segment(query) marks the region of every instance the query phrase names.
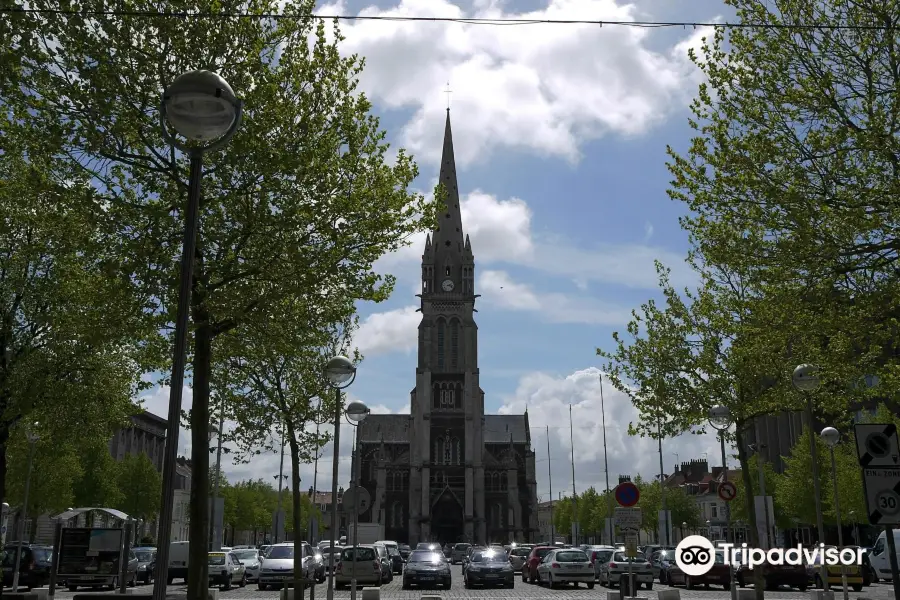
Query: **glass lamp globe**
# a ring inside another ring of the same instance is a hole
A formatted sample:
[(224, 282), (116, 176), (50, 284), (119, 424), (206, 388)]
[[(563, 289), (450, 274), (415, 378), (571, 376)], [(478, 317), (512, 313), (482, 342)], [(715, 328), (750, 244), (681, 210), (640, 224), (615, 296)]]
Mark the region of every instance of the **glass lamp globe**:
[(815, 365), (804, 364), (796, 367), (792, 374), (792, 383), (797, 390), (804, 392), (808, 392), (813, 391), (819, 387), (820, 383), (820, 378), (818, 374), (818, 369)]
[(198, 141), (211, 141), (223, 136), (232, 126), (238, 114), (238, 101), (231, 87), (222, 77), (211, 71), (199, 70), (185, 73), (176, 78), (166, 89), (163, 98), (165, 106), (166, 119), (177, 132), (186, 138)]
[(731, 417), (730, 410), (724, 406), (715, 406), (710, 409), (708, 413), (708, 420), (711, 425), (718, 430), (725, 430), (731, 425)]
[(839, 443), (840, 439), (840, 433), (836, 428), (832, 427), (824, 427), (820, 433), (820, 437), (822, 440), (828, 447), (833, 448)]
[(352, 421), (358, 423), (363, 422), (370, 413), (370, 409), (362, 402), (355, 401), (348, 404), (346, 411), (347, 417)]
[(330, 359), (325, 366), (325, 373), (327, 378), (333, 387), (342, 388), (351, 384), (356, 372), (356, 368), (350, 359), (344, 356), (337, 356)]

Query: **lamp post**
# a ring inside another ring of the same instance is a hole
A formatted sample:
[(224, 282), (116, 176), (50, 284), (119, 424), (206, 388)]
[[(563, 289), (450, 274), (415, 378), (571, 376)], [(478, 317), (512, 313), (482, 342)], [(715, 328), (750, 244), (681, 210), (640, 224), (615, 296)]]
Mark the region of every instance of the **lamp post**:
[[(813, 400), (812, 394), (820, 385), (820, 379), (818, 373), (818, 368), (812, 365), (804, 364), (796, 367), (792, 374), (792, 385), (805, 396), (807, 404), (806, 408), (807, 426), (809, 431), (811, 464), (818, 536), (820, 544), (825, 542), (824, 524), (822, 511), (818, 461), (816, 440), (813, 433), (814, 429)], [(828, 592), (829, 588), (827, 568), (823, 559), (820, 576), (824, 590)]]
[(223, 399), (218, 426), (216, 429), (217, 442), (216, 449), (216, 460), (214, 490), (210, 511), (209, 551), (215, 551), (221, 548), (221, 543), (218, 528), (216, 527), (217, 505), (221, 475), (221, 470), (222, 443), (224, 423), (224, 397)]
[(688, 526), (687, 522), (682, 522), (681, 527), (681, 536), (683, 540), (685, 536), (685, 531), (688, 531)]
[[(834, 500), (834, 504), (838, 537), (838, 547), (843, 549), (843, 538), (840, 509), (840, 505), (838, 495), (838, 485), (836, 477), (836, 463), (834, 449), (840, 440), (840, 433), (835, 427), (825, 427), (820, 433), (820, 437), (829, 449), (830, 453)], [(846, 569), (841, 564), (841, 576), (844, 600), (849, 600)]]
[[(723, 471), (723, 483), (728, 481), (727, 463), (725, 445), (725, 434), (732, 423), (731, 413), (728, 407), (719, 405), (711, 408), (708, 413), (708, 421), (712, 427), (716, 429), (719, 433), (722, 465)], [(726, 516), (726, 526), (725, 541), (728, 542), (730, 532), (732, 544), (735, 542), (732, 529), (730, 505), (726, 502), (725, 506)], [(734, 569), (729, 560), (729, 587), (732, 600), (736, 600), (737, 595), (734, 577)]]
[(14, 593), (18, 591), (18, 585), (22, 552), (23, 539), (25, 536), (25, 526), (27, 522), (27, 517), (31, 475), (32, 475), (33, 461), (37, 441), (40, 439), (35, 430), (39, 427), (39, 423), (35, 422), (31, 428), (26, 429), (25, 434), (29, 444), (29, 452), (28, 456), (26, 480), (24, 492), (21, 526), (19, 532), (14, 563), (12, 589)]
[[(173, 146), (190, 156), (189, 194), (186, 208), (175, 335), (162, 484), (157, 551), (157, 574), (153, 590), (153, 600), (165, 600), (168, 562), (171, 537), (179, 432), (180, 428), (188, 327), (197, 233), (203, 153), (220, 148), (230, 140), (240, 126), (243, 105), (226, 81), (218, 75), (209, 71), (193, 71), (179, 75), (164, 92), (160, 109), (160, 122), (163, 138)], [(182, 136), (206, 145), (187, 145), (178, 141), (167, 129), (166, 122)]]
[(858, 525), (855, 511), (851, 509), (849, 515), (853, 524), (854, 538), (854, 544), (860, 546), (860, 542), (858, 529)]
[[(361, 402), (352, 402), (347, 406), (346, 413), (347, 422), (355, 428), (354, 453), (351, 465), (353, 469), (350, 488), (353, 492), (354, 503), (353, 510), (353, 554), (354, 566), (357, 561), (356, 555), (358, 547), (359, 485), (361, 477), (361, 455), (359, 445), (359, 424), (366, 419), (370, 412), (369, 408)], [(351, 582), (351, 600), (356, 600), (357, 583), (355, 565)]]
[[(347, 388), (354, 382), (357, 370), (350, 359), (344, 356), (336, 356), (327, 361), (324, 371), (327, 382), (335, 391), (334, 437), (333, 452), (331, 508), (330, 544), (332, 548), (336, 545), (338, 524), (338, 508), (337, 504), (339, 468), (341, 416), (343, 412), (343, 402), (340, 390)], [(334, 567), (329, 572), (326, 600), (334, 600)], [(153, 600), (166, 600), (163, 598), (157, 599)]]

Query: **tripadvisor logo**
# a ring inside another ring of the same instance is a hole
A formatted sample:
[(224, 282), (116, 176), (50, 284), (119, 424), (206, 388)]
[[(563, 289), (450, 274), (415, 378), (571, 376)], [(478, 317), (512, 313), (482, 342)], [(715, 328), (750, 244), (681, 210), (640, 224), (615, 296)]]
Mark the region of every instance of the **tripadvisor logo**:
[(726, 565), (737, 566), (741, 565), (752, 569), (765, 563), (773, 565), (789, 565), (796, 566), (823, 563), (828, 566), (845, 565), (862, 565), (864, 550), (847, 548), (841, 550), (821, 544), (807, 548), (800, 545), (786, 549), (780, 548), (771, 549), (767, 551), (759, 548), (750, 548), (745, 543), (738, 547), (731, 543), (720, 543), (717, 547), (704, 536), (693, 535), (685, 538), (676, 546), (675, 561), (677, 565), (686, 575), (695, 577), (703, 575), (710, 571), (717, 560), (717, 551), (721, 557), (718, 561)]

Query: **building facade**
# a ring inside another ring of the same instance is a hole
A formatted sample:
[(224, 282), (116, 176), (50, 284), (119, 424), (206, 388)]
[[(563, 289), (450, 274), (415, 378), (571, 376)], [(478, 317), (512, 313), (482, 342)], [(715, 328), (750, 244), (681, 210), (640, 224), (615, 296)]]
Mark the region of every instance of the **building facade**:
[(415, 386), (410, 395), (411, 415), (372, 415), (359, 425), (358, 434), (361, 483), (372, 494), (372, 505), (359, 521), (384, 523), (386, 538), (415, 543), (422, 541), (483, 543), (534, 540), (539, 534), (534, 453), (532, 449), (527, 412), (519, 415), (485, 415), (484, 393), (479, 384), (478, 329), (474, 319), (476, 294), (474, 253), (468, 236), (463, 231), (450, 121), (448, 110), (439, 180), (446, 195), (446, 210), (439, 217), (439, 225), (426, 239), (421, 268), (421, 320), (418, 330), (418, 360)]
[(131, 416), (129, 425), (118, 429), (111, 438), (109, 444), (110, 453), (116, 461), (122, 461), (126, 455), (145, 454), (156, 467), (158, 471), (162, 472), (167, 424), (167, 420), (145, 411)]

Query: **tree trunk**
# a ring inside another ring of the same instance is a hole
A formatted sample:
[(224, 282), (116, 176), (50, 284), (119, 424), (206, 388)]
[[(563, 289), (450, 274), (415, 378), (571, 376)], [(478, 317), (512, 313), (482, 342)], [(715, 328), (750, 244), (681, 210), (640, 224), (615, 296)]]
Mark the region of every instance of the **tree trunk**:
[[(750, 546), (758, 548), (760, 543), (755, 507), (754, 496), (753, 478), (748, 465), (747, 452), (744, 443), (742, 429), (744, 423), (738, 423), (736, 427), (736, 443), (744, 492), (745, 505), (750, 523)], [(765, 581), (762, 569), (754, 569), (754, 587), (756, 600), (764, 600)]]
[(189, 537), (192, 542), (189, 548), (189, 564), (187, 600), (207, 600), (209, 587), (208, 569), (209, 511), (209, 440), (208, 435), (210, 420), (209, 401), (212, 352), (212, 331), (205, 310), (195, 305), (193, 312), (193, 320), (197, 325), (194, 338), (193, 377), (193, 399), (190, 413), (192, 477), (191, 487)]
[[(7, 471), (7, 446), (9, 438), (9, 423), (5, 422), (0, 425), (0, 502), (8, 502), (6, 481)], [(5, 401), (0, 406), (6, 405)]]
[(302, 565), (302, 539), (299, 534), (302, 530), (301, 498), (300, 487), (301, 483), (300, 472), (300, 451), (292, 424), (288, 420), (287, 427), (290, 450), (291, 470), (291, 491), (292, 523), (294, 546), (294, 600), (299, 600), (304, 597), (305, 589), (305, 575)]

